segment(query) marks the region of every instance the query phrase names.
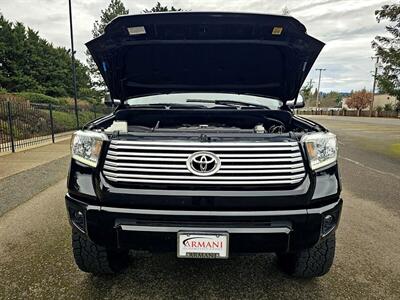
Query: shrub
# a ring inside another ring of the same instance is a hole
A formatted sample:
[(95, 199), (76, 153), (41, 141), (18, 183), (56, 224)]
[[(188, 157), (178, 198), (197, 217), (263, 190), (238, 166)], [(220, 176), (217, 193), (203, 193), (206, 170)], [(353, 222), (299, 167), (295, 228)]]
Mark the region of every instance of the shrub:
[(23, 92), (19, 93), (16, 93), (17, 96), (20, 96), (33, 103), (41, 103), (58, 105), (59, 103), (58, 99), (45, 95), (37, 93), (29, 92)]
[(53, 86), (46, 89), (45, 93), (50, 96), (53, 97), (63, 97), (67, 95), (67, 94), (64, 88), (62, 87)]
[(390, 103), (386, 103), (383, 108), (384, 111), (393, 111), (393, 105)]
[(377, 106), (376, 109), (377, 112), (379, 113), (383, 111), (383, 107), (381, 106)]
[[(84, 100), (78, 99), (78, 106), (80, 109), (89, 110), (91, 109), (92, 105), (86, 100)], [(74, 99), (72, 98), (58, 98), (64, 102), (62, 103), (70, 106), (74, 106)]]
[(0, 100), (5, 101), (13, 101), (18, 102), (16, 101), (22, 102), (26, 102), (26, 99), (20, 96), (14, 94), (8, 93), (0, 93)]

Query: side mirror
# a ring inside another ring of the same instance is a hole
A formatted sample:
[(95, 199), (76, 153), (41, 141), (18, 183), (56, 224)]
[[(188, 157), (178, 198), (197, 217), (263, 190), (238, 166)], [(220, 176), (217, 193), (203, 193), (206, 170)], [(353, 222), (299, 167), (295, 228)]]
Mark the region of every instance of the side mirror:
[(112, 99), (109, 93), (106, 93), (104, 99), (104, 104), (109, 107), (119, 106), (118, 105), (122, 102), (118, 99)]
[(298, 108), (302, 108), (306, 105), (305, 104), (303, 97), (299, 94), (297, 98), (296, 104), (295, 102), (295, 98), (294, 100), (290, 100), (286, 102), (286, 104), (289, 108), (293, 109)]

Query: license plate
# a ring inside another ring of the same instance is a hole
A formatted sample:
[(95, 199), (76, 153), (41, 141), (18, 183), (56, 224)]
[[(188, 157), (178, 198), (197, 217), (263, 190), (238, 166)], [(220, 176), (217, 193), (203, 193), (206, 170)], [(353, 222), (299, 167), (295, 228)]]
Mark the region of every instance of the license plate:
[(177, 241), (178, 246), (177, 249), (177, 256), (181, 258), (200, 258), (219, 259), (228, 258), (229, 252), (229, 233), (205, 233), (183, 232), (178, 232)]

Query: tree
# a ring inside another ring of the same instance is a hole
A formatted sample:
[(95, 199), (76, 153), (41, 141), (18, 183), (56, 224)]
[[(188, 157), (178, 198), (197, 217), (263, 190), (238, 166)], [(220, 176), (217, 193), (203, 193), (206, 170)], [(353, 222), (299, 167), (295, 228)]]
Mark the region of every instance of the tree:
[(390, 22), (386, 27), (389, 36), (376, 36), (374, 41), (372, 41), (372, 46), (375, 50), (377, 56), (381, 58), (383, 69), (382, 73), (377, 76), (378, 86), (380, 91), (395, 96), (399, 102), (400, 100), (400, 4), (394, 4), (390, 5), (385, 5), (380, 9), (375, 11), (375, 15), (378, 23), (385, 20)]
[(338, 107), (340, 107), (342, 103), (343, 99), (343, 96), (339, 93), (337, 93), (335, 100), (337, 108)]
[[(4, 16), (0, 14), (0, 57), (2, 66), (0, 68), (0, 86), (10, 92), (28, 92), (42, 93), (51, 96), (57, 97), (72, 96), (73, 92), (72, 88), (71, 59), (69, 52), (64, 48), (54, 46), (46, 40), (40, 37), (38, 32), (26, 27), (20, 22), (13, 23), (8, 21)], [(77, 86), (78, 90), (90, 87), (90, 78), (88, 74), (88, 68), (78, 61), (76, 62), (77, 76)]]
[(291, 15), (290, 14), (290, 11), (287, 6), (284, 6), (282, 9), (282, 15), (287, 16)]
[(171, 11), (181, 11), (181, 9), (177, 9), (173, 6), (170, 7), (172, 8), (168, 8), (168, 6), (162, 6), (160, 2), (157, 2), (157, 3), (154, 7), (149, 10), (147, 9), (143, 10), (144, 13), (164, 12)]
[[(112, 0), (108, 6), (105, 10), (101, 10), (101, 14), (100, 19), (95, 21), (92, 32), (93, 38), (96, 38), (104, 33), (105, 26), (119, 15), (124, 15), (129, 14), (129, 10), (125, 8), (124, 3), (120, 0)], [(93, 59), (89, 51), (86, 51), (87, 57), (87, 62), (89, 69), (93, 86), (98, 93), (100, 98), (104, 97), (106, 90), (106, 86), (98, 68)]]
[(391, 104), (393, 103), (386, 103), (383, 108), (384, 111), (393, 111), (394, 109), (393, 105)]
[(313, 84), (311, 79), (310, 81), (305, 84), (302, 88), (300, 92), (304, 100), (304, 103), (307, 105), (305, 106), (310, 106), (313, 95), (312, 96), (312, 92)]
[(367, 92), (365, 88), (363, 90), (352, 92), (349, 98), (346, 102), (347, 106), (351, 108), (357, 109), (357, 113), (359, 117), (361, 110), (366, 108), (371, 104), (372, 98), (372, 94), (371, 92)]
[(330, 91), (330, 92), (324, 95), (321, 100), (321, 107), (338, 107), (342, 100), (342, 97), (340, 93), (335, 91)]

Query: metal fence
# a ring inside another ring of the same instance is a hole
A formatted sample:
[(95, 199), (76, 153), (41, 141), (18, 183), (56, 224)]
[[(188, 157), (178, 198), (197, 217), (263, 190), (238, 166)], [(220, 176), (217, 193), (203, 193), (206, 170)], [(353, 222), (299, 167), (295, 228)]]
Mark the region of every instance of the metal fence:
[[(58, 133), (72, 131), (76, 129), (76, 120), (73, 106), (65, 105), (60, 106), (49, 104), (35, 104), (28, 101), (24, 102), (18, 101), (10, 101), (0, 100), (0, 152), (16, 151), (16, 149), (24, 148), (45, 142), (51, 141), (54, 143)], [(84, 124), (111, 111), (109, 108), (101, 106), (90, 106), (80, 107), (78, 112), (80, 124)]]

